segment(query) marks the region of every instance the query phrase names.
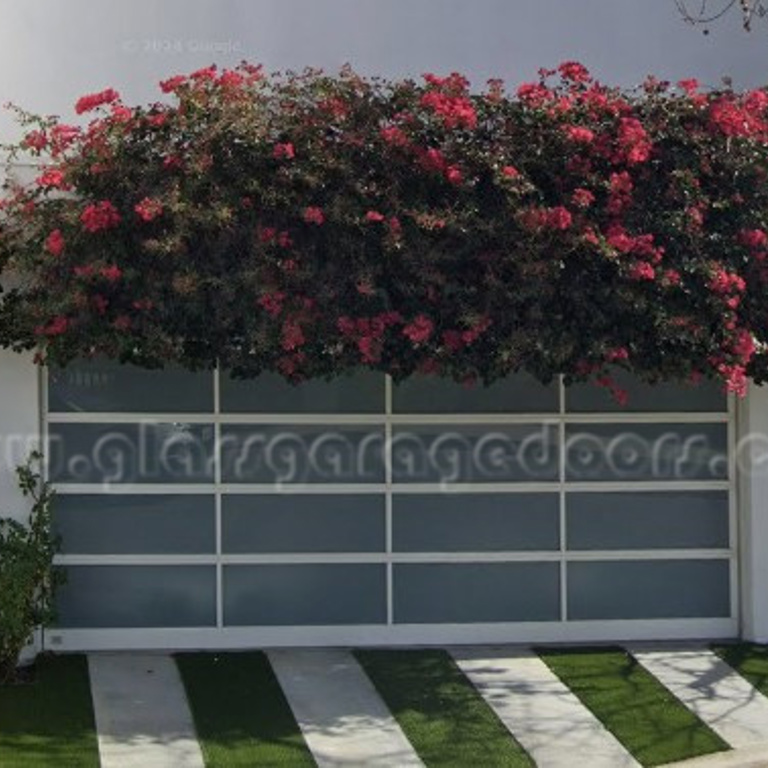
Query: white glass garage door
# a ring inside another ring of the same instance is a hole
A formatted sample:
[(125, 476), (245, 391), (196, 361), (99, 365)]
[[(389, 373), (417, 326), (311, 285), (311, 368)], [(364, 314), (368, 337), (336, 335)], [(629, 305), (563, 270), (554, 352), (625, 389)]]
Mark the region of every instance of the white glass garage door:
[(622, 409), (595, 386), (543, 386), (523, 375), (484, 389), (423, 378), (397, 386), (373, 373), (292, 387), (271, 374), (245, 383), (214, 372), (145, 371), (108, 363), (87, 363), (50, 373), (46, 395), (49, 474), (57, 489), (56, 517), (68, 579), (59, 602), (59, 624), (51, 641), (64, 648), (135, 647), (231, 647), (268, 644), (590, 640), (736, 635), (737, 594), (732, 463), (733, 426), (726, 398), (714, 387), (641, 386), (628, 381), (629, 405)]

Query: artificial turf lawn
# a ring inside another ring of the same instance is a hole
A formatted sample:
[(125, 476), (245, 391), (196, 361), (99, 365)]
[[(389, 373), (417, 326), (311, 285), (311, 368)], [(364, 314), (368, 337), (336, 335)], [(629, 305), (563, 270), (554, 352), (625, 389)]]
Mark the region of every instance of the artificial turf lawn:
[(475, 765), (491, 768), (498, 766), (520, 768), (535, 765), (447, 653), (441, 650), (357, 650), (355, 655), (421, 759), (428, 766), (464, 768)]
[(714, 645), (713, 650), (716, 654), (746, 679), (759, 691), (768, 696), (768, 646), (749, 643)]
[(99, 768), (98, 749), (86, 658), (79, 656), (40, 656), (36, 664), (35, 681), (30, 684), (0, 687), (0, 767), (5, 768), (50, 768), (55, 765), (64, 768)]
[(728, 749), (728, 745), (692, 713), (626, 651), (616, 648), (555, 650), (539, 649), (539, 655), (550, 668), (579, 698), (642, 765), (652, 766)]
[(307, 748), (298, 726), (265, 654), (260, 652), (214, 654), (210, 653), (179, 654), (175, 657), (184, 684), (207, 768), (251, 768), (255, 766), (314, 766), (315, 762)]

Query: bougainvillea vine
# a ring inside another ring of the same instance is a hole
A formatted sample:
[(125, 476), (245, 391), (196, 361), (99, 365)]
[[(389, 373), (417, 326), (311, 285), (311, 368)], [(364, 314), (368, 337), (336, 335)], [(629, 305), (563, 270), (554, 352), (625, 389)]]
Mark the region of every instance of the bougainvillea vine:
[(425, 75), (421, 81), (366, 79), (347, 69), (333, 76), (318, 71), (270, 76), (251, 64), (224, 71), (211, 67), (162, 82), (163, 102), (131, 107), (112, 88), (78, 99), (75, 111), (90, 118), (82, 127), (18, 111), (26, 135), (8, 154), (32, 156), (40, 166), (29, 184), (9, 182), (0, 206), (0, 344), (17, 349), (36, 349), (38, 361), (64, 364), (76, 358), (106, 356), (150, 367), (174, 362), (191, 368), (223, 366), (243, 377), (274, 370), (295, 381), (368, 366), (402, 379), (418, 371), (485, 383), (524, 369), (545, 381), (562, 372), (569, 381), (589, 379), (614, 390), (610, 372), (621, 367), (646, 380), (716, 378), (731, 392), (744, 393), (748, 377), (768, 379), (768, 92), (703, 91), (693, 79), (674, 85), (651, 79), (634, 92), (605, 87), (576, 62), (568, 62), (509, 93), (498, 79), (476, 92), (462, 75)]

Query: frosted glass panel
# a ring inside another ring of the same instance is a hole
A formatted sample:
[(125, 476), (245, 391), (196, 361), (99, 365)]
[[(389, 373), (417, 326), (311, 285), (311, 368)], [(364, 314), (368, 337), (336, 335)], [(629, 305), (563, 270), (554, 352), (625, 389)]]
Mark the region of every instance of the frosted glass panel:
[(61, 369), (53, 368), (49, 372), (48, 405), (49, 411), (120, 412), (159, 413), (209, 412), (213, 410), (213, 371), (190, 372), (174, 367), (161, 370), (149, 370), (112, 361), (80, 361)]
[(59, 494), (54, 501), (55, 528), (62, 537), (62, 552), (66, 554), (192, 554), (215, 553), (215, 503), (213, 495), (127, 495), (109, 494), (67, 495)]
[(728, 471), (727, 452), (727, 424), (685, 424), (675, 423), (646, 424), (587, 424), (569, 425), (566, 429), (566, 478), (573, 481), (602, 480), (616, 481), (647, 480), (726, 480)]
[(727, 548), (729, 544), (728, 494), (724, 491), (687, 491), (682, 492), (586, 493), (568, 493), (566, 499), (568, 548), (573, 550), (683, 548)]
[(477, 622), (552, 621), (559, 619), (559, 567), (557, 563), (499, 563), (489, 564), (467, 563), (447, 563), (409, 564), (394, 565), (394, 613), (396, 623), (454, 623)]
[(241, 413), (383, 413), (385, 378), (383, 374), (365, 371), (352, 376), (344, 375), (328, 381), (312, 380), (294, 386), (277, 374), (265, 373), (252, 380), (231, 379), (226, 373), (221, 377), (221, 412)]
[(727, 399), (721, 384), (709, 381), (702, 382), (698, 385), (668, 382), (652, 385), (641, 382), (626, 372), (619, 371), (612, 375), (617, 384), (628, 393), (628, 403), (623, 406), (617, 402), (606, 388), (597, 386), (593, 383), (576, 384), (566, 388), (566, 410), (572, 412), (709, 412), (715, 411), (725, 412), (727, 408)]
[(222, 476), (226, 483), (382, 483), (384, 479), (384, 464), (383, 457), (384, 429), (376, 426), (294, 425), (284, 426), (262, 425), (223, 425), (222, 430)]
[(395, 428), (392, 449), (393, 477), (396, 482), (471, 482), (475, 483), (521, 481), (557, 480), (558, 474), (558, 453), (557, 430), (553, 427), (522, 425), (517, 426), (488, 424), (475, 426), (459, 425), (418, 425)]
[(729, 564), (727, 560), (667, 560), (661, 561), (630, 561), (572, 562), (568, 564), (568, 612), (570, 620), (694, 618), (728, 617), (730, 613), (730, 587)]
[(64, 628), (98, 628), (199, 627), (215, 625), (215, 568), (210, 566), (71, 566), (66, 568), (67, 582), (61, 589), (58, 601), (58, 626)]
[(317, 552), (372, 552), (385, 550), (384, 497), (376, 495), (298, 495), (225, 495), (222, 500), (223, 528), (223, 550), (228, 553)]
[(213, 482), (213, 467), (214, 431), (213, 425), (154, 423), (147, 422), (140, 424), (77, 424), (53, 423), (49, 425), (50, 451), (50, 478), (56, 482), (87, 483), (190, 483)]
[(557, 381), (545, 386), (527, 374), (519, 374), (485, 387), (481, 384), (469, 387), (448, 379), (425, 376), (413, 376), (393, 387), (393, 405), (395, 413), (506, 413), (557, 412), (559, 405)]
[(304, 564), (300, 565), (270, 565), (224, 566), (224, 619), (227, 626), (294, 625), (378, 624), (386, 621), (386, 579), (385, 566), (377, 564)]
[(395, 551), (412, 552), (457, 552), (555, 550), (559, 548), (559, 497), (553, 493), (512, 493), (464, 494), (447, 492), (440, 494), (395, 494), (393, 501), (393, 535)]

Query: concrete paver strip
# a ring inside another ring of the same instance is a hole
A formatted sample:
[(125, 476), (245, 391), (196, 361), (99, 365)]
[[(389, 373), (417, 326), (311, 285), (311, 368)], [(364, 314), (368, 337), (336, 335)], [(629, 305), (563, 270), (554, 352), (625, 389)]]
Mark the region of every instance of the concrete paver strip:
[(102, 768), (204, 768), (204, 762), (181, 680), (172, 657), (164, 654), (99, 653), (88, 655), (88, 661), (100, 756)]
[(630, 649), (637, 660), (693, 712), (734, 748), (744, 747), (768, 742), (768, 700), (715, 654), (707, 649), (648, 649), (638, 647)]
[(537, 768), (573, 768), (578, 765), (593, 768), (626, 768), (639, 765), (616, 739), (540, 659), (531, 652), (506, 648), (475, 647), (452, 649), (452, 654), (459, 667), (480, 692), (505, 725), (536, 762)]
[(349, 652), (340, 650), (305, 650), (281, 649), (268, 652), (269, 659), (315, 760), (320, 768), (336, 768), (340, 766), (365, 766), (369, 768), (424, 766), (360, 666)]

